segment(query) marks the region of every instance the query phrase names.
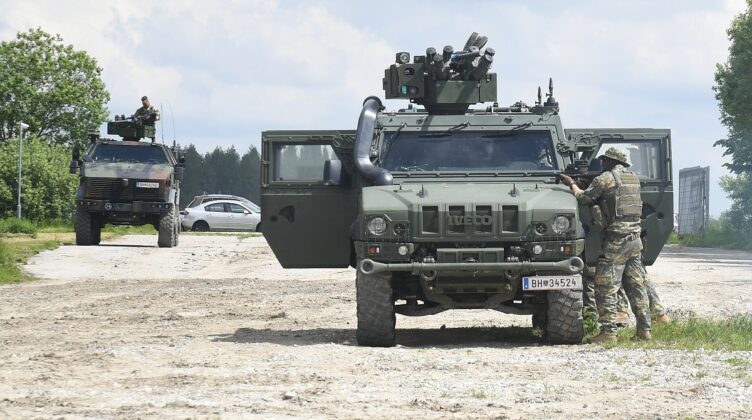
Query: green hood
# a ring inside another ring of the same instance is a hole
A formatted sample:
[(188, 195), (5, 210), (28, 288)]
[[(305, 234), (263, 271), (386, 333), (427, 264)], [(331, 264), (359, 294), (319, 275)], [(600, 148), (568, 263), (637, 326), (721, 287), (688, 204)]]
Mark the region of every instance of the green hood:
[[(424, 220), (437, 213), (440, 220), (437, 230), (434, 234), (446, 238), (456, 236), (450, 225), (454, 223), (452, 216), (462, 215), (470, 218), (465, 229), (459, 228), (467, 238), (492, 234), (497, 236), (522, 238), (531, 234), (531, 228), (534, 223), (543, 222), (550, 226), (550, 222), (558, 215), (569, 215), (575, 227), (579, 225), (578, 206), (573, 194), (564, 185), (529, 182), (480, 183), (464, 182), (448, 182), (444, 183), (406, 184), (391, 186), (380, 186), (364, 188), (362, 196), (362, 212), (367, 216), (385, 215), (392, 221), (405, 220), (412, 226), (411, 231), (414, 237), (429, 237)], [(493, 218), (493, 226), (478, 227), (473, 216), (482, 215)]]

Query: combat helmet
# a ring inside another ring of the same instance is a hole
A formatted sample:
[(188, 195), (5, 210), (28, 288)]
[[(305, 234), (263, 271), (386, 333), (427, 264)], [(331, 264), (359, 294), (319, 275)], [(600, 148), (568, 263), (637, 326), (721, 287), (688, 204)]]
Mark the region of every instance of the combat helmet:
[(597, 157), (600, 159), (605, 157), (613, 160), (618, 162), (624, 166), (627, 167), (631, 166), (627, 159), (626, 153), (622, 150), (615, 147), (611, 147), (605, 151), (605, 153)]

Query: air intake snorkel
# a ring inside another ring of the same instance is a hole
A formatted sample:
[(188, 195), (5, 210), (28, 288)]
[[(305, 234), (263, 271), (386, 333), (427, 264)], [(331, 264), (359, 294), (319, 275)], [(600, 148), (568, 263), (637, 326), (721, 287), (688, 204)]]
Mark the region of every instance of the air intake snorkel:
[(370, 96), (365, 99), (358, 123), (354, 148), (354, 160), (357, 170), (366, 178), (374, 182), (375, 185), (393, 185), (393, 177), (387, 170), (374, 166), (370, 158), (373, 135), (376, 125), (376, 119), (379, 111), (384, 108), (379, 98), (374, 96)]

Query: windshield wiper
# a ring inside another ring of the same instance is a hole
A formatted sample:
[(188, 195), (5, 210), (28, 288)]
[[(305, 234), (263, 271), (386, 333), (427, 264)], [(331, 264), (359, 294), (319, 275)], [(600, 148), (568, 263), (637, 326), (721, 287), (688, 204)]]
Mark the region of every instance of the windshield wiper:
[(495, 134), (484, 135), (483, 137), (489, 138), (502, 137), (514, 135), (518, 132), (526, 129), (532, 126), (534, 124), (531, 122), (528, 122), (515, 126), (511, 128), (507, 131), (501, 133)]
[(452, 132), (461, 130), (466, 128), (470, 126), (470, 122), (464, 122), (449, 128), (443, 132), (439, 133), (433, 133), (423, 134), (419, 137), (446, 137), (451, 136)]

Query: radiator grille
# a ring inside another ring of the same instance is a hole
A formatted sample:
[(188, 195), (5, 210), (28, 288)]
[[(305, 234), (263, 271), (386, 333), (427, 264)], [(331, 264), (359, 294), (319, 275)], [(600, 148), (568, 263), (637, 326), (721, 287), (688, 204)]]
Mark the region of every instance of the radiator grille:
[[(136, 183), (142, 180), (128, 179), (128, 185), (123, 185), (122, 179), (102, 178), (92, 178), (87, 180), (86, 197), (94, 199), (105, 199), (115, 201), (161, 201), (161, 188), (136, 188)], [(143, 180), (147, 182), (155, 182), (148, 180)]]

